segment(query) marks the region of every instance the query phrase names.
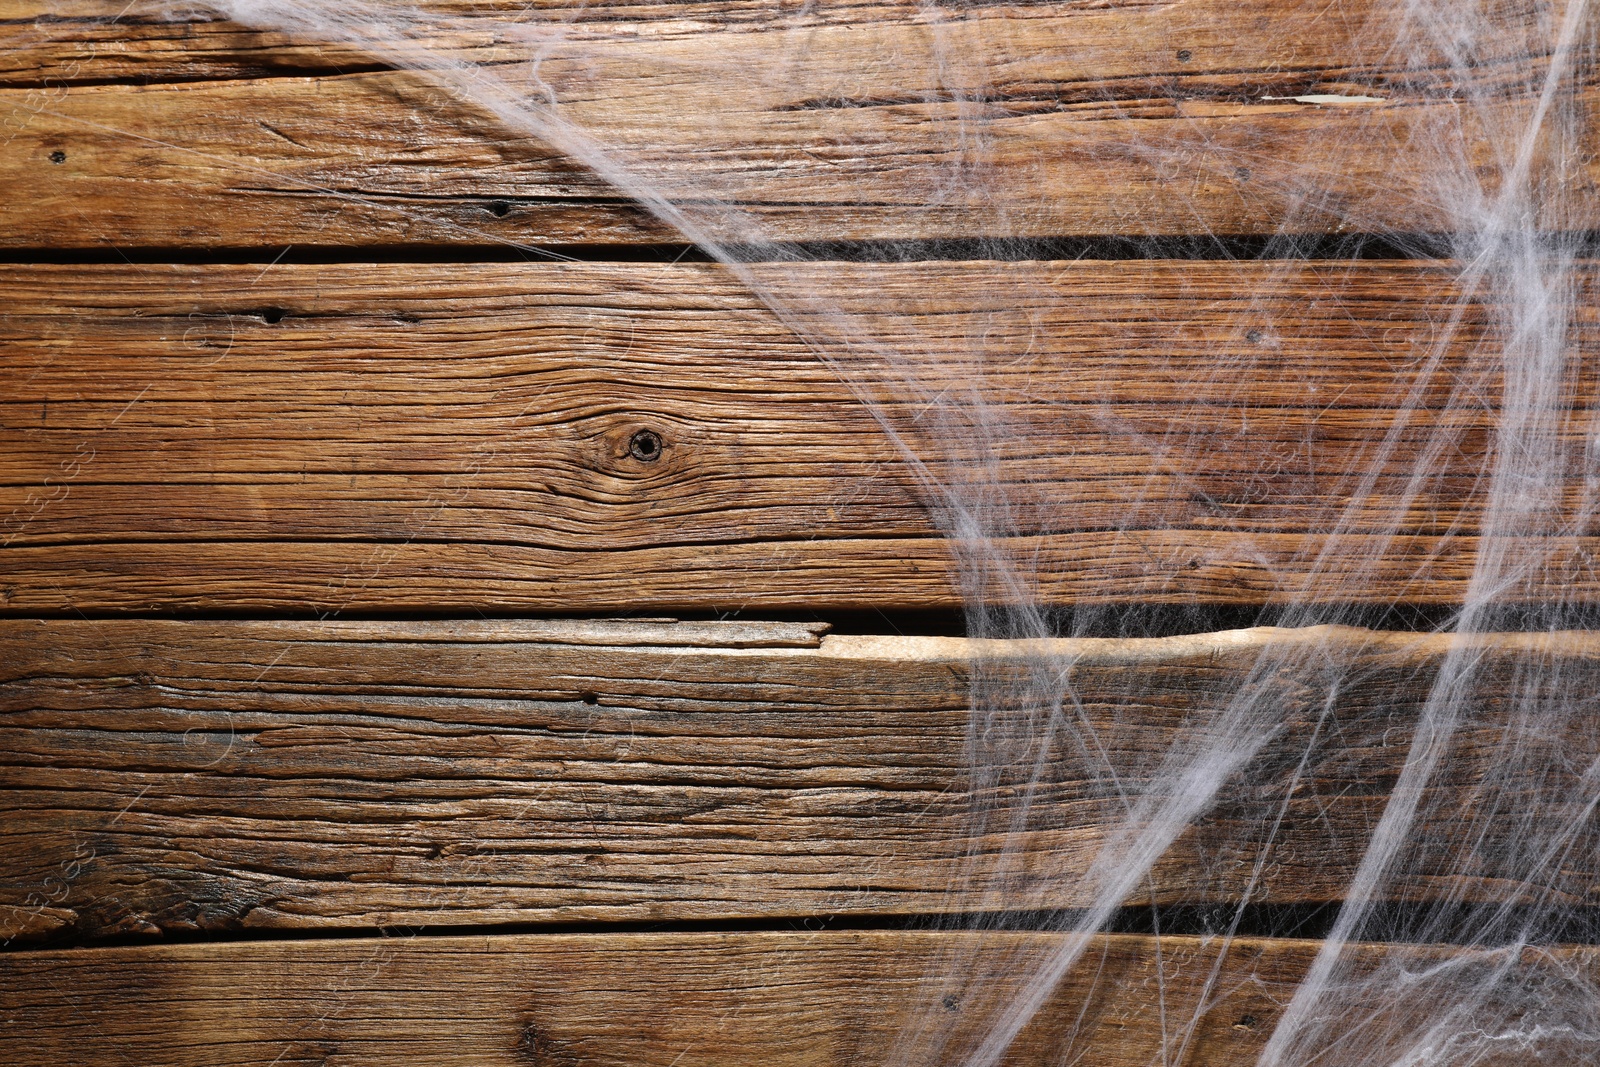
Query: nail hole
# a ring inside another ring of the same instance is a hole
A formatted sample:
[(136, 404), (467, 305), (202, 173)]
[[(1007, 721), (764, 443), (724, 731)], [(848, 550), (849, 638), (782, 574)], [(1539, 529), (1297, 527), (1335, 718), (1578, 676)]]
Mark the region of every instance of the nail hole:
[(494, 201), (489, 204), (487, 210), (496, 217), (502, 218), (508, 215), (511, 209), (511, 205), (503, 201)]
[(1237, 1023), (1235, 1024), (1236, 1028), (1245, 1029), (1254, 1029), (1258, 1024), (1257, 1017), (1247, 1014), (1240, 1017)]
[(1188, 49), (1183, 49), (1176, 52), (1176, 57), (1179, 62), (1189, 62), (1192, 58), (1192, 51)]
[(1262, 330), (1256, 329), (1250, 329), (1245, 335), (1246, 340), (1251, 343), (1260, 343), (1263, 338)]
[(281, 322), (285, 315), (284, 309), (273, 307), (268, 307), (260, 311), (259, 314), (263, 321), (268, 324), (275, 325)]
[(65, 162), (67, 158), (66, 152), (60, 150), (52, 151), (49, 157), (50, 161), (54, 164), (61, 164)]
[(660, 458), (664, 447), (662, 439), (658, 434), (650, 430), (640, 430), (634, 434), (630, 440), (628, 450), (630, 455), (637, 460), (644, 462), (653, 462)]
[(536, 1065), (545, 1063), (549, 1046), (536, 1026), (529, 1024), (523, 1028), (516, 1044), (517, 1058), (519, 1062)]
[(947, 994), (942, 999), (942, 1006), (945, 1011), (952, 1012), (958, 1010), (960, 1001), (958, 996), (954, 994)]
[(586, 691), (580, 694), (580, 698), (581, 702), (587, 705), (597, 705), (599, 698), (598, 693)]
[(1252, 173), (1250, 169), (1246, 167), (1237, 167), (1234, 172), (1236, 179), (1240, 181), (1248, 181), (1252, 177)]

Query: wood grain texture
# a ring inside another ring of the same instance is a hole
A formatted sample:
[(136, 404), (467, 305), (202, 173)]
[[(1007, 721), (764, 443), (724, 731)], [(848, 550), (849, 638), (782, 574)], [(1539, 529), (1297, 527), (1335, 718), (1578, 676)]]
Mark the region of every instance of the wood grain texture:
[[(765, 1064), (824, 1067), (893, 1062), (960, 1062), (1030, 973), (1064, 943), (1060, 936), (894, 932), (547, 935), (173, 946), (0, 954), (0, 1047), (14, 1066), (159, 1064), (176, 1067), (433, 1064), (442, 1067), (577, 1067)], [(1112, 936), (1093, 939), (1080, 964), (1069, 970), (1002, 1061), (1010, 1067), (1080, 1062), (1109, 1067), (1247, 1067), (1254, 1062), (1312, 961), (1317, 942), (1238, 940)], [(1364, 1039), (1367, 1054), (1401, 1050), (1424, 1036), (1405, 998), (1366, 993), (1331, 1030)], [(1354, 974), (1402, 963), (1414, 977), (1442, 964), (1470, 973), (1473, 953), (1446, 947), (1353, 945), (1346, 952)], [(1595, 948), (1528, 950), (1506, 968), (1569, 993), (1597, 970)], [(1493, 1049), (1480, 1062), (1502, 1067), (1538, 1062), (1582, 1062), (1584, 1034), (1541, 1031), (1525, 1019), (1531, 1037), (1525, 1045)]]
[[(1000, 534), (1046, 602), (1459, 601), (1473, 575), (1503, 382), (1492, 298), (1462, 299), (1450, 263), (1078, 263), (924, 263), (763, 268), (762, 284), (823, 294), (833, 314), (795, 313), (831, 366), (721, 267), (684, 265), (515, 265), (0, 267), (0, 338), (9, 371), (0, 385), (0, 591), (4, 610), (491, 610), (550, 613), (957, 606), (948, 549), (898, 453), (838, 372), (865, 378), (894, 427), (949, 485), (996, 474), (1009, 495)], [(1551, 429), (1552, 468), (1574, 472), (1554, 489), (1514, 598), (1597, 596), (1586, 469), (1596, 384), (1572, 359), (1569, 415)], [(856, 334), (900, 354), (920, 377), (914, 390), (844, 346)], [(960, 419), (1008, 419), (1005, 446), (990, 454), (969, 449)], [(1579, 355), (1600, 348), (1594, 302), (1582, 298), (1569, 341)], [(940, 395), (973, 396), (983, 407), (932, 418)], [(639, 432), (657, 434), (659, 457), (632, 454)]]
[[(1088, 865), (1117, 830), (1125, 796), (1103, 781), (1141, 782), (1171, 752), (1193, 744), (1250, 687), (1255, 733), (1271, 739), (1152, 871), (1149, 893), (1163, 903), (1317, 903), (1340, 899), (1398, 774), (1448, 640), (1346, 629), (1262, 630), (1132, 641), (1082, 639), (1039, 646), (930, 638), (817, 637), (812, 630), (610, 623), (608, 630), (554, 623), (35, 622), (0, 622), (0, 871), (0, 937), (21, 938), (588, 920), (661, 920), (1086, 907), (1095, 899)], [(1596, 813), (1582, 809), (1577, 776), (1600, 752), (1595, 722), (1600, 645), (1593, 636), (1483, 636), (1451, 753), (1419, 806), (1416, 850), (1383, 892), (1396, 900), (1596, 901)], [(1043, 650), (1071, 665), (1074, 697), (1113, 767), (1088, 766), (1068, 738), (1001, 717), (986, 728), (983, 784), (969, 774), (970, 687), (978, 664), (989, 687), (1033, 669)], [(1014, 832), (1008, 855), (1026, 857), (1026, 876), (992, 865), (984, 841)], [(1532, 814), (1510, 821), (1479, 796), (1521, 796)], [(1557, 863), (1533, 855), (1554, 833), (1572, 836)], [(1039, 762), (1048, 768), (1025, 809), (1017, 799)]]
[[(1502, 146), (1520, 138), (1537, 105), (1549, 33), (1532, 4), (1498, 4), (1470, 74), (1456, 80), (1437, 54), (1395, 46), (1403, 11), (1381, 0), (1344, 0), (1337, 13), (1289, 0), (979, 5), (969, 17), (940, 23), (915, 4), (887, 3), (794, 11), (733, 0), (693, 5), (499, 5), (503, 22), (486, 21), (479, 5), (436, 4), (429, 62), (480, 64), (506, 80), (506, 100), (552, 97), (642, 187), (680, 203), (719, 239), (838, 240), (1451, 229), (1463, 202), (1499, 187)], [(1, 182), (15, 193), (0, 204), (0, 245), (22, 248), (479, 245), (500, 242), (603, 245), (676, 240), (674, 232), (573, 159), (591, 158), (578, 143), (544, 144), (427, 78), (372, 69), (375, 60), (306, 36), (294, 40), (152, 6), (89, 2), (58, 5), (8, 0), (10, 51), (0, 68)], [(1534, 169), (1551, 196), (1545, 225), (1581, 230), (1600, 221), (1594, 156), (1547, 140)], [(1465, 169), (1464, 184), (1439, 185), (1439, 159)], [(695, 207), (714, 200), (734, 207), (751, 225)], [(1579, 86), (1577, 113), (1595, 112), (1600, 91)], [(519, 62), (535, 47), (538, 72)]]

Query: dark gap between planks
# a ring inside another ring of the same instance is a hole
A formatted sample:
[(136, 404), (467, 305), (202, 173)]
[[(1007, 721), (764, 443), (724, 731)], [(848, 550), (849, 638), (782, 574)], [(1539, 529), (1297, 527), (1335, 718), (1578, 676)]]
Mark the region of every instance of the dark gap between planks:
[[(344, 940), (353, 938), (478, 937), (497, 935), (576, 935), (882, 931), (984, 931), (1059, 932), (1073, 929), (1086, 913), (1070, 910), (933, 914), (816, 915), (761, 919), (521, 923), (193, 932), (169, 932), (163, 937), (128, 935), (78, 941), (69, 936), (14, 942), (0, 951), (22, 952), (81, 947), (149, 946), (161, 944)], [(1129, 906), (1116, 910), (1098, 932), (1108, 934), (1324, 940), (1331, 931), (1340, 911), (1339, 903), (1289, 905), (1211, 905)], [(1375, 904), (1361, 936), (1362, 943), (1478, 944), (1482, 917), (1471, 905), (1419, 905), (1389, 902)], [(1540, 908), (1496, 906), (1495, 918), (1508, 928), (1535, 925), (1518, 919), (1540, 915), (1538, 944), (1600, 944), (1600, 907), (1574, 908), (1560, 925), (1551, 926)]]
[[(751, 263), (840, 260), (862, 262), (1093, 260), (1396, 260), (1449, 258), (1455, 251), (1450, 233), (1370, 234), (1335, 235), (1166, 236), (1142, 238), (1110, 235), (1085, 237), (807, 242), (725, 246), (724, 251), (734, 260)], [(409, 244), (364, 246), (320, 245), (198, 249), (187, 246), (108, 247), (92, 249), (0, 248), (0, 264), (229, 264), (442, 263), (575, 261), (633, 263), (706, 263), (714, 258), (698, 246), (678, 243), (532, 246), (486, 239), (482, 246)], [(1549, 238), (1580, 256), (1600, 256), (1600, 232), (1550, 233)], [(488, 211), (519, 206), (513, 199), (486, 202)]]
[[(645, 607), (636, 612), (539, 612), (466, 608), (458, 604), (430, 610), (294, 612), (253, 609), (226, 609), (0, 611), (0, 618), (99, 620), (161, 619), (201, 621), (282, 621), (415, 622), (460, 620), (647, 620), (827, 623), (834, 634), (885, 636), (970, 636), (969, 619), (961, 609), (843, 610), (666, 611)], [(1057, 637), (1157, 638), (1268, 626), (1348, 625), (1379, 631), (1422, 633), (1446, 631), (1454, 627), (1460, 607), (1446, 604), (1347, 605), (1337, 603), (1308, 607), (1155, 604), (1133, 602), (1076, 609), (1044, 608), (1044, 619)], [(1476, 632), (1547, 632), (1553, 630), (1600, 629), (1600, 604), (1552, 606), (1506, 607), (1479, 615)]]

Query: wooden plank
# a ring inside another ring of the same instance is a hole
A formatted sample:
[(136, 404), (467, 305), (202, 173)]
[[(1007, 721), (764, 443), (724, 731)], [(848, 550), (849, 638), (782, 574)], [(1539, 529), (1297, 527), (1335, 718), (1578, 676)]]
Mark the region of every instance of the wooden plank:
[[(1466, 193), (1438, 181), (1437, 160), (1460, 157), (1490, 198), (1499, 184), (1503, 154), (1537, 110), (1552, 30), (1531, 6), (1497, 6), (1465, 74), (1425, 47), (1414, 55), (1395, 41), (1406, 12), (1380, 0), (1344, 0), (1335, 19), (1321, 6), (1281, 0), (1209, 0), (979, 7), (967, 17), (939, 24), (915, 3), (870, 4), (776, 16), (764, 5), (727, 0), (697, 5), (554, 6), (492, 22), (445, 3), (427, 30), (432, 62), (487, 64), (516, 102), (554, 94), (569, 119), (654, 192), (689, 206), (718, 200), (754, 226), (735, 225), (727, 212), (700, 214), (707, 233), (725, 240), (821, 240), (1447, 230), (1457, 226)], [(36, 0), (8, 0), (18, 13), (2, 27), (16, 42), (0, 71), (5, 150), (0, 151), (0, 248), (480, 245), (501, 242), (606, 245), (679, 239), (572, 158), (590, 158), (572, 144), (546, 145), (422, 77), (370, 69), (374, 61), (310, 38), (254, 33), (204, 14), (176, 22), (143, 2), (111, 24), (123, 4), (76, 1), (56, 14)], [(1600, 223), (1599, 162), (1548, 137), (1534, 168), (1548, 199), (1546, 225), (1577, 230)], [(1574, 97), (1586, 122), (1600, 104), (1600, 89), (1583, 83)], [(520, 61), (538, 51), (537, 79)]]
[[(9, 612), (150, 609), (573, 612), (952, 607), (960, 603), (946, 547), (898, 453), (837, 372), (722, 268), (696, 265), (389, 265), (385, 266), (0, 267), (0, 339), (10, 371), (0, 385), (0, 594)], [(819, 294), (833, 314), (796, 313), (811, 342), (877, 391), (887, 416), (938, 476), (960, 487), (973, 469), (998, 473), (1007, 497), (1006, 542), (1047, 602), (1459, 602), (1473, 576), (1503, 381), (1493, 295), (1463, 296), (1450, 263), (1076, 262), (1070, 263), (921, 263), (764, 268), (762, 283)], [(1596, 384), (1574, 357), (1550, 448), (1572, 477), (1551, 494), (1547, 526), (1524, 525), (1530, 557), (1506, 598), (1593, 599), (1600, 591), (1583, 481)], [(963, 427), (984, 413), (929, 404), (938, 395), (971, 397), (1007, 423), (1007, 440), (992, 456), (964, 445)], [(921, 393), (845, 350), (852, 331), (915, 361)], [(1597, 349), (1595, 302), (1583, 298), (1569, 339), (1577, 355)], [(638, 434), (654, 434), (660, 453), (633, 454)]]
[[(608, 638), (591, 626), (497, 622), (323, 623), (0, 621), (1, 939), (274, 928), (331, 929), (580, 920), (651, 920), (1076, 908), (1096, 902), (1090, 864), (1126, 818), (1126, 793), (1247, 698), (1251, 736), (1268, 740), (1150, 874), (1149, 894), (1162, 903), (1320, 903), (1341, 899), (1400, 770), (1449, 639), (1344, 629), (1262, 630), (1132, 641), (1087, 639), (1032, 646), (941, 638), (826, 637), (813, 647), (728, 647), (776, 640), (743, 627), (692, 645), (707, 624), (612, 623)], [(1452, 747), (1418, 807), (1417, 845), (1381, 892), (1390, 900), (1600, 902), (1581, 770), (1595, 758), (1600, 637), (1482, 636)], [(1031, 678), (1047, 652), (1051, 676), (1067, 671), (1083, 721), (1076, 731), (1044, 731), (1002, 718), (986, 732), (985, 777), (971, 776), (970, 687)], [(1476, 798), (1519, 796), (1529, 815), (1510, 822)], [(1073, 739), (1088, 729), (1111, 767), (1089, 764)], [(1019, 808), (1035, 765), (1048, 768)], [(816, 641), (813, 631), (789, 629), (784, 640)]]
[[(0, 1048), (14, 1067), (155, 1063), (176, 1067), (240, 1064), (428, 1064), (482, 1067), (549, 1065), (769, 1064), (820, 1067), (893, 1062), (963, 1062), (1033, 971), (1064, 945), (1061, 935), (882, 932), (556, 935), (249, 943), (0, 954)], [(1094, 938), (1002, 1060), (1012, 1067), (1081, 1062), (1112, 1067), (1246, 1067), (1255, 1063), (1319, 948), (1317, 942), (1113, 936)], [(1476, 1062), (1497, 1065), (1585, 1062), (1588, 1034), (1571, 1026), (1540, 1026), (1548, 1017), (1582, 1017), (1571, 1010), (1600, 963), (1593, 947), (1526, 949), (1519, 959), (1440, 946), (1358, 944), (1345, 951), (1353, 976), (1404, 967), (1408, 981), (1342, 989), (1335, 1000), (1347, 1013), (1318, 1021), (1318, 1031), (1369, 1057), (1443, 1039), (1487, 1054)], [(1472, 984), (1497, 965), (1502, 989), (1538, 983), (1543, 1009), (1514, 1013), (1515, 993), (1479, 1007), (1469, 1023), (1439, 1016), (1479, 991)]]

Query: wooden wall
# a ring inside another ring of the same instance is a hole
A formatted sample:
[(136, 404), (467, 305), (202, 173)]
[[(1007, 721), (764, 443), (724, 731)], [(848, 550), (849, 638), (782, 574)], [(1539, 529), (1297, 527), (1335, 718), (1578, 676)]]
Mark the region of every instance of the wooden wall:
[[(957, 610), (951, 557), (896, 450), (834, 370), (725, 268), (682, 256), (681, 237), (579, 163), (380, 59), (137, 0), (0, 1), (0, 944), (0, 1060), (20, 1064), (853, 1064), (918, 1054), (927, 977), (955, 952), (996, 998), (1066, 935), (922, 930), (913, 920), (993, 906), (964, 821), (971, 666), (1025, 652), (930, 634), (829, 633), (829, 621)], [(977, 329), (1018, 358), (991, 379), (999, 405), (1112, 405), (1126, 426), (1062, 450), (1031, 440), (1017, 462), (1069, 525), (1022, 515), (1013, 546), (1041, 562), (1046, 603), (1254, 609), (1299, 599), (1450, 606), (1467, 594), (1484, 504), (1472, 488), (1495, 409), (1447, 410), (1460, 442), (1427, 486), (1376, 471), (1372, 506), (1405, 515), (1400, 530), (1325, 521), (1384, 434), (1440, 433), (1447, 405), (1401, 358), (1439, 337), (1439, 309), (1462, 302), (1453, 264), (1408, 257), (1276, 264), (1183, 256), (1184, 240), (1295, 233), (1337, 244), (1345, 232), (1433, 233), (1450, 220), (1413, 184), (1429, 141), (1461, 119), (1443, 93), (1372, 46), (1397, 4), (1345, 0), (1340, 21), (1288, 0), (983, 7), (937, 43), (996, 71), (984, 188), (925, 203), (932, 126), (954, 88), (929, 83), (930, 31), (917, 5), (894, 1), (778, 15), (736, 0), (686, 6), (618, 1), (585, 7), (585, 30), (617, 36), (602, 65), (555, 54), (540, 73), (565, 89), (592, 89), (575, 116), (640, 160), (690, 161), (660, 180), (668, 195), (693, 195), (698, 159), (730, 178), (736, 204), (782, 239), (837, 247), (841, 260), (753, 266), (867, 315), (875, 301), (941, 294), (894, 327), (924, 341), (931, 378), (963, 374), (961, 338)], [(1249, 831), (1258, 811), (1220, 811), (1182, 838), (1151, 874), (1150, 900), (1183, 907), (1256, 900), (1308, 910), (1339, 902), (1384, 797), (1350, 782), (1392, 781), (1447, 643), (1417, 635), (1330, 627), (1070, 642), (1086, 713), (1163, 735), (1223, 700), (1267, 650), (1314, 650), (1277, 679), (1286, 727), (1259, 758), (1265, 798), (1283, 791), (1283, 827), (1269, 846)], [(1285, 938), (1208, 939), (1104, 934), (1013, 1048), (1008, 1063), (1150, 1064), (1171, 1051), (1153, 1006), (1198, 1023), (1181, 1052), (1188, 1065), (1251, 1064), (1318, 946)], [(1057, 876), (1029, 907), (1081, 909), (1074, 886), (1111, 815), (1080, 804), (1064, 771), (1022, 844)], [(1581, 680), (1600, 670), (1600, 640), (1480, 637), (1492, 689), (1534, 656)], [(1596, 537), (1583, 528), (1554, 544), (1516, 597), (1594, 599)], [(1568, 229), (1600, 226), (1600, 156), (1550, 150), (1533, 167), (1575, 191)], [(1140, 439), (1200, 387), (1211, 406), (1185, 409), (1184, 469), (1142, 471)], [(1219, 345), (1259, 346), (1268, 320), (1279, 380), (1229, 383), (1205, 372)], [(451, 0), (432, 47), (479, 62), (515, 56)], [(1420, 880), (1405, 895), (1515, 901), (1526, 886)], [(1495, 318), (1478, 304), (1436, 353), (1446, 380)], [(1484, 751), (1461, 740), (1442, 810), (1466, 806)], [(1162, 238), (1167, 259), (1084, 257), (1117, 236)], [(1328, 663), (1363, 679), (1335, 699), (1341, 729), (1312, 736), (1330, 694)], [(1291, 192), (1333, 144), (1341, 153), (1315, 206)], [(1314, 429), (1321, 465), (1263, 480)], [(941, 1041), (988, 1016), (947, 996)], [(733, 50), (746, 73), (708, 85), (689, 76)], [(1319, 789), (1294, 792), (1277, 775), (1303, 751)], [(993, 237), (1016, 238), (1032, 259), (979, 259)], [(878, 263), (864, 241), (940, 250)], [(1186, 172), (1129, 144), (1185, 145)], [(1561, 890), (1588, 906), (1600, 890), (1577, 875)], [(1594, 950), (1567, 946), (1557, 955), (1590, 974)], [(1588, 300), (1573, 343), (1596, 344)], [(1415, 946), (1419, 967), (1450, 949)]]

